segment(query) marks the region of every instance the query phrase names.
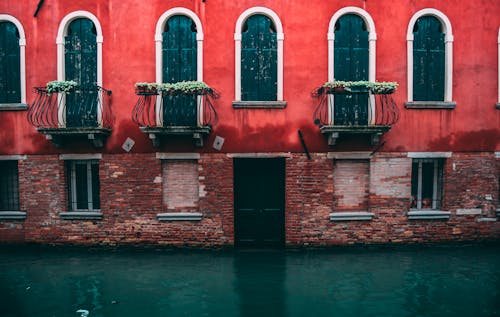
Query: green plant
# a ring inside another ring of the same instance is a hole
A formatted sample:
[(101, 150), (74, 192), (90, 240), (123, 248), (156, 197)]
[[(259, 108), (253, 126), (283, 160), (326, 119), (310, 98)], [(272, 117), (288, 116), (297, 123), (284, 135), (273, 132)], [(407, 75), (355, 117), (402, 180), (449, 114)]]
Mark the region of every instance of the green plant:
[(48, 94), (61, 92), (64, 93), (68, 93), (74, 90), (78, 85), (75, 81), (60, 81), (54, 80), (56, 81), (51, 81), (46, 84), (46, 90)]
[(156, 90), (164, 94), (176, 95), (179, 94), (187, 94), (198, 95), (213, 94), (213, 89), (204, 82), (196, 81), (180, 81), (182, 82), (170, 83), (160, 83), (162, 84), (139, 82), (134, 85), (138, 89)]
[(371, 84), (370, 90), (372, 94), (389, 94), (394, 92), (398, 86), (398, 83), (394, 82), (376, 82)]
[(331, 93), (341, 91), (343, 90), (349, 92), (356, 90), (364, 89), (368, 90), (373, 94), (389, 94), (393, 93), (398, 86), (398, 83), (394, 82), (381, 82), (359, 81), (333, 81), (324, 83), (321, 87), (316, 90), (316, 95), (320, 95), (324, 93)]

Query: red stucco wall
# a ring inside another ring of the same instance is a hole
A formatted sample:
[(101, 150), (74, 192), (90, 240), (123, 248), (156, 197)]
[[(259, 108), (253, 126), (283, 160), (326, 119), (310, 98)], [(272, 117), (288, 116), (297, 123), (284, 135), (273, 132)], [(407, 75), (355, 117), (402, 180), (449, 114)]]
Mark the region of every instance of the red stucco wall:
[[(131, 120), (131, 112), (136, 100), (133, 83), (140, 81), (154, 81), (155, 65), (154, 36), (157, 19), (168, 9), (179, 6), (189, 8), (197, 14), (202, 21), (204, 36), (204, 81), (222, 93), (216, 107), (220, 120), (202, 151), (215, 151), (210, 147), (214, 137), (218, 135), (226, 138), (222, 152), (302, 151), (297, 132), (301, 128), (310, 151), (315, 152), (330, 150), (324, 137), (311, 120), (316, 101), (309, 95), (312, 90), (327, 80), (327, 29), (330, 18), (340, 8), (351, 5), (364, 8), (374, 19), (377, 34), (376, 77), (378, 81), (398, 81), (400, 86), (394, 97), (401, 111), (401, 119), (384, 138), (386, 142), (383, 151), (500, 151), (500, 110), (495, 109), (498, 93), (498, 29), (500, 25), (500, 2), (495, 0), (461, 1), (423, 0), (362, 0), (350, 1), (298, 0), (238, 1), (216, 0), (178, 0), (170, 1), (110, 0), (46, 1), (37, 17), (33, 17), (38, 0), (1, 0), (0, 13), (12, 15), (22, 22), (27, 37), (26, 56), (28, 103), (33, 103), (35, 95), (30, 90), (56, 78), (56, 37), (59, 24), (68, 13), (78, 10), (86, 10), (97, 16), (103, 28), (103, 86), (113, 91), (112, 110), (115, 117), (112, 134), (105, 145), (104, 153), (122, 153), (121, 145), (128, 136), (137, 141), (132, 152), (154, 151), (150, 141)], [(254, 6), (264, 6), (276, 11), (284, 27), (284, 98), (288, 103), (286, 109), (233, 109), (231, 102), (234, 97), (234, 34), (236, 20), (243, 11)], [(453, 100), (458, 103), (454, 110), (404, 110), (406, 98), (406, 33), (409, 21), (414, 13), (426, 7), (435, 8), (447, 15), (452, 25), (454, 38), (453, 51)], [(0, 111), (0, 154), (43, 154), (63, 152), (90, 152), (91, 148), (73, 148), (57, 149), (28, 123), (25, 111)], [(355, 139), (343, 139), (335, 149), (366, 149), (368, 143)], [(178, 142), (163, 145), (163, 151), (193, 151), (191, 142)]]

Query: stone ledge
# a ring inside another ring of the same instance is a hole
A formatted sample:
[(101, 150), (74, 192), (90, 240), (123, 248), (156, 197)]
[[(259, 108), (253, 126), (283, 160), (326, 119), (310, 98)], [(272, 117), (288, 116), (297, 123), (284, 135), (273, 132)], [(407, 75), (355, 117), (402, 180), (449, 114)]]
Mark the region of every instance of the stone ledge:
[(359, 211), (355, 212), (334, 212), (330, 213), (330, 221), (370, 221), (374, 217), (374, 213), (363, 211)]
[(405, 108), (408, 109), (441, 109), (450, 110), (455, 109), (456, 105), (456, 102), (434, 101), (413, 101), (411, 102), (406, 102), (405, 104)]
[(234, 109), (255, 109), (253, 108), (262, 109), (281, 109), (286, 108), (287, 102), (285, 101), (233, 101), (232, 104)]
[(198, 221), (202, 220), (202, 213), (194, 212), (169, 212), (167, 213), (161, 213), (157, 214), (157, 219), (160, 221)]
[(0, 103), (0, 111), (21, 111), (26, 110), (28, 109), (28, 105), (23, 103)]
[(431, 210), (419, 210), (417, 211), (409, 211), (407, 215), (408, 215), (408, 219), (413, 220), (432, 220), (449, 219), (451, 213), (447, 211)]
[(457, 209), (456, 211), (456, 215), (480, 215), (482, 212), (483, 211), (479, 208), (471, 208), (465, 209), (467, 208), (463, 208), (461, 209)]
[(101, 212), (83, 212), (76, 211), (72, 212), (64, 212), (60, 213), (60, 217), (63, 219), (68, 220), (101, 220), (103, 215)]
[(24, 220), (26, 217), (26, 212), (20, 211), (0, 211), (0, 220)]
[(497, 220), (497, 218), (487, 217), (481, 217), (483, 218), (479, 218), (475, 221), (480, 222), (496, 222)]

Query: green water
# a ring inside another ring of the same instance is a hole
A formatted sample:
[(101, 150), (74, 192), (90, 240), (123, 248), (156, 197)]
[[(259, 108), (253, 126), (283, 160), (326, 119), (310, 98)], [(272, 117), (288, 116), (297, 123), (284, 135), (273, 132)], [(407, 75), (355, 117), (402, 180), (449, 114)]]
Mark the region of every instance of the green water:
[(75, 312), (81, 308), (89, 311), (89, 317), (102, 316), (315, 316), (500, 316), (500, 246), (467, 246), (383, 249), (343, 249), (323, 251), (250, 251), (177, 252), (164, 250), (123, 250), (68, 248), (0, 247), (0, 316), (80, 316)]

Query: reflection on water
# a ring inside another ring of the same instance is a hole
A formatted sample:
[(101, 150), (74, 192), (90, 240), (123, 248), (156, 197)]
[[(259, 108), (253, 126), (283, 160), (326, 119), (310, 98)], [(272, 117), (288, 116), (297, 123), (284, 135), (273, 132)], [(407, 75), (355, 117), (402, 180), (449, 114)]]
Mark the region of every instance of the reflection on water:
[(500, 248), (496, 246), (470, 247), (440, 247), (417, 249), (347, 249), (324, 251), (245, 251), (223, 252), (190, 252), (119, 250), (92, 250), (59, 248), (0, 247), (0, 316), (77, 316), (76, 311), (80, 309), (90, 310), (89, 317), (102, 316), (351, 316), (498, 316), (500, 312)]

